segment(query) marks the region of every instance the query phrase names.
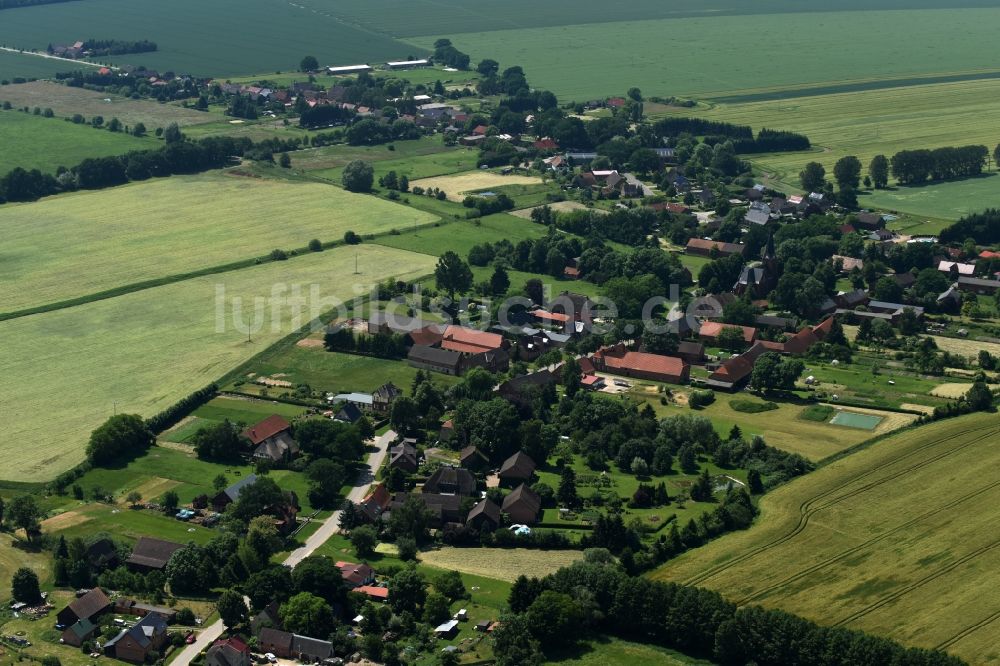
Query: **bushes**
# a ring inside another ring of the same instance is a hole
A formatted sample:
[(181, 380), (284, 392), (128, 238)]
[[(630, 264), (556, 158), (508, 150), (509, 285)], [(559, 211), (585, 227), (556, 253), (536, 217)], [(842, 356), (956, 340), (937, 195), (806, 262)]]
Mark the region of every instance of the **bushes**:
[(800, 418), (811, 421), (822, 422), (828, 421), (833, 415), (835, 411), (833, 407), (826, 405), (811, 405), (802, 411)]
[(699, 409), (713, 403), (715, 400), (715, 392), (711, 390), (695, 390), (689, 397), (689, 406), (693, 409)]
[(146, 425), (154, 434), (158, 434), (173, 426), (183, 418), (215, 396), (219, 387), (213, 383), (192, 393), (153, 417), (146, 419)]

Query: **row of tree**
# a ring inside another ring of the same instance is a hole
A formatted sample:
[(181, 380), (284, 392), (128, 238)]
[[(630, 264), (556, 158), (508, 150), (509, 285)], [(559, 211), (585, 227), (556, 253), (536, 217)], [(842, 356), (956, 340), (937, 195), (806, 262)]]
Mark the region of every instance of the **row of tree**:
[(893, 155), (890, 160), (892, 174), (900, 184), (920, 184), (929, 179), (933, 181), (957, 178), (965, 178), (981, 174), (986, 164), (989, 154), (987, 147), (982, 145), (970, 145), (958, 147), (945, 147), (933, 149), (904, 150)]

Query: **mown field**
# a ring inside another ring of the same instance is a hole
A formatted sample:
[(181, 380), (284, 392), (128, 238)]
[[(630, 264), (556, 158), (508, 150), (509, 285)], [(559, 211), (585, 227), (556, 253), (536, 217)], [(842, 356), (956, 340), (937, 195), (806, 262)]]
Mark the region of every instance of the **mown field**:
[(662, 566), (652, 577), (711, 587), (737, 603), (777, 607), (826, 624), (866, 630), (913, 645), (944, 649), (977, 664), (1000, 660), (995, 623), (1000, 620), (1000, 600), (990, 592), (997, 585), (1000, 568), (1000, 541), (994, 528), (1000, 492), (1000, 450), (995, 445), (1000, 437), (1000, 421), (995, 414), (977, 414), (932, 424), (891, 437), (796, 480), (763, 497), (759, 524), (747, 531), (728, 535)]
[[(838, 83), (862, 77), (886, 79), (933, 73), (961, 72), (984, 69), (983, 44), (988, 43), (1000, 14), (997, 8), (895, 11), (831, 11), (823, 13), (790, 13), (791, 3), (786, 2), (782, 13), (737, 16), (703, 15), (698, 17), (631, 21), (616, 13), (616, 22), (565, 25), (574, 19), (545, 27), (511, 25), (509, 29), (486, 30), (476, 25), (459, 32), (436, 28), (408, 40), (426, 49), (439, 36), (446, 36), (476, 59), (490, 56), (505, 65), (521, 64), (534, 86), (554, 91), (561, 99), (583, 101), (623, 92), (636, 85), (647, 95), (680, 95), (710, 97), (752, 88), (789, 87), (804, 84)], [(534, 10), (523, 15), (528, 22), (534, 19)], [(761, 41), (764, 35), (781, 35), (776, 39)], [(845, 46), (845, 35), (849, 35), (850, 47)]]
[[(20, 48), (44, 49), (50, 43), (68, 43), (93, 36), (153, 40), (159, 47), (157, 52), (106, 58), (112, 62), (138, 64), (157, 69), (209, 76), (245, 75), (263, 71), (294, 70), (304, 55), (312, 54), (324, 65), (403, 59), (410, 55), (424, 55), (422, 50), (377, 33), (346, 24), (322, 7), (291, 3), (273, 3), (266, 0), (219, 0), (208, 4), (194, 0), (175, 0), (169, 3), (145, 2), (137, 3), (126, 0), (95, 0), (85, 3), (67, 3), (62, 6), (40, 6), (5, 10), (0, 26), (0, 42)], [(62, 63), (64, 72), (70, 63)]]
[[(373, 162), (376, 181), (390, 171), (395, 171), (399, 177), (404, 175), (411, 181), (461, 172), (476, 168), (479, 152), (473, 149), (457, 148), (423, 155), (415, 155), (393, 159), (383, 159)], [(343, 167), (339, 166), (315, 171), (312, 175), (330, 180), (337, 183), (341, 182)], [(298, 169), (300, 165), (293, 155), (293, 167)], [(304, 162), (307, 167), (313, 160), (307, 156)]]
[[(862, 205), (887, 210), (900, 211), (944, 220), (921, 224), (920, 233), (937, 233), (948, 224), (947, 220), (954, 220), (971, 213), (991, 207), (1000, 207), (1000, 180), (994, 172), (982, 177), (939, 183), (917, 187), (897, 187), (887, 190), (874, 190), (858, 199)], [(913, 228), (903, 230), (914, 234)]]
[(11, 312), (154, 279), (267, 255), (274, 249), (302, 249), (315, 237), (325, 242), (340, 240), (348, 229), (365, 234), (434, 222), (434, 215), (325, 185), (233, 176), (223, 172), (196, 176), (177, 176), (98, 191), (72, 193), (25, 204), (0, 206), (0, 228), (5, 238), (0, 274), (2, 310)]
[(565, 550), (544, 551), (520, 548), (465, 548), (443, 547), (438, 549), (422, 552), (419, 559), (424, 563), (441, 569), (452, 570), (512, 582), (520, 575), (530, 571), (531, 575), (542, 577), (583, 558), (581, 551)]
[(106, 121), (116, 117), (124, 124), (132, 126), (139, 122), (144, 123), (151, 134), (158, 127), (166, 127), (173, 122), (183, 127), (216, 120), (218, 116), (185, 108), (174, 104), (163, 104), (146, 100), (137, 100), (75, 87), (71, 87), (48, 81), (35, 81), (22, 84), (14, 84), (0, 87), (0, 103), (8, 101), (16, 108), (25, 106), (29, 107), (52, 108), (56, 117), (67, 118), (79, 113), (89, 120), (98, 115), (103, 116)]
[[(203, 277), (75, 307), (0, 323), (5, 352), (0, 362), (0, 394), (4, 395), (8, 432), (0, 451), (18, 457), (18, 465), (0, 473), (0, 480), (43, 481), (81, 461), (86, 435), (115, 410), (150, 416), (190, 392), (213, 381), (291, 331), (292, 306), (279, 297), (272, 308), (267, 300), (273, 289), (301, 285), (303, 297), (309, 295), (312, 283), (319, 286), (319, 311), (330, 309), (335, 298), (351, 298), (386, 277), (409, 279), (432, 272), (435, 257), (372, 245), (342, 248), (213, 276)], [(243, 321), (259, 308), (261, 329), (251, 335), (233, 325), (236, 297), (242, 298)], [(311, 305), (306, 302), (301, 309), (303, 325), (309, 320)], [(224, 289), (224, 307), (219, 305), (218, 290)]]
[[(54, 173), (59, 166), (71, 167), (88, 157), (97, 157), (122, 154), (129, 151), (153, 148), (157, 146), (156, 140), (149, 138), (138, 138), (121, 132), (113, 133), (109, 131), (71, 123), (58, 118), (45, 118), (11, 110), (0, 114), (0, 143), (4, 148), (0, 155), (0, 176), (15, 168), (38, 169), (46, 173)], [(0, 87), (0, 104), (4, 90)]]

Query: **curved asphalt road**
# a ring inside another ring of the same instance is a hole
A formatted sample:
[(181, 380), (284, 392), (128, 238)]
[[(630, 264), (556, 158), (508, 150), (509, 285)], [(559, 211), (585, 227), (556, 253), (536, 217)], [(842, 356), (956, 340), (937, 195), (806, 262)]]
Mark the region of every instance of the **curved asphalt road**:
[[(360, 503), (368, 493), (375, 480), (375, 474), (382, 465), (387, 454), (389, 445), (398, 435), (390, 430), (374, 440), (375, 450), (369, 455), (366, 466), (362, 469), (353, 487), (346, 497), (355, 503)], [(292, 567), (310, 555), (333, 535), (340, 531), (338, 523), (341, 511), (332, 513), (307, 540), (304, 545), (289, 554), (283, 564)], [(224, 632), (224, 624), (219, 620), (200, 631), (194, 643), (188, 645), (170, 662), (171, 666), (188, 666), (194, 657), (212, 645)]]

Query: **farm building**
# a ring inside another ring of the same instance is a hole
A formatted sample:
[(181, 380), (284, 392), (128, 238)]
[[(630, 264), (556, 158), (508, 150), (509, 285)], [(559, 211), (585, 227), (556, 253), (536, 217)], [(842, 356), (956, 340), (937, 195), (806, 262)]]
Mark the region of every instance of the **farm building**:
[(65, 629), (61, 635), (61, 643), (75, 647), (79, 647), (93, 636), (99, 627), (88, 619), (81, 619)]
[(690, 366), (681, 358), (643, 352), (627, 351), (623, 345), (619, 344), (612, 347), (599, 349), (592, 357), (596, 370), (618, 375), (676, 384), (687, 383), (689, 376)]
[(433, 472), (423, 485), (423, 492), (439, 494), (451, 494), (463, 496), (476, 494), (476, 480), (470, 471), (459, 467), (443, 466)]
[(335, 66), (327, 67), (328, 73), (332, 75), (340, 75), (355, 74), (363, 72), (368, 72), (372, 71), (372, 66), (365, 64), (363, 65)]
[(141, 571), (163, 570), (173, 553), (182, 548), (183, 544), (143, 536), (139, 538), (130, 556), (126, 561), (126, 565), (132, 570)]
[(113, 604), (100, 587), (96, 587), (73, 601), (57, 614), (57, 623), (64, 626), (68, 627), (82, 620), (93, 620), (112, 608)]
[(969, 292), (973, 292), (979, 294), (994, 294), (1000, 287), (1000, 281), (996, 280), (968, 277), (963, 276), (959, 278), (957, 285), (959, 290)]
[(387, 62), (385, 66), (389, 69), (394, 70), (410, 69), (430, 66), (430, 61), (426, 59), (414, 59), (403, 61)]
[(257, 481), (257, 474), (249, 474), (217, 494), (211, 501), (212, 506), (216, 512), (222, 513), (229, 504), (237, 501), (243, 489)]
[(476, 529), (488, 529), (493, 530), (500, 526), (501, 522), (501, 508), (488, 499), (483, 499), (470, 511), (466, 519), (466, 525)]
[(536, 463), (525, 453), (518, 451), (505, 460), (501, 466), (498, 475), (501, 481), (510, 483), (523, 482), (529, 480), (536, 469)]
[(688, 242), (685, 248), (685, 253), (700, 256), (711, 257), (714, 249), (720, 256), (743, 255), (746, 249), (746, 245), (739, 243), (730, 243), (708, 240), (697, 238), (691, 238)]
[(397, 492), (393, 496), (389, 511), (399, 509), (409, 498), (413, 498), (423, 503), (432, 516), (434, 522), (439, 525), (450, 522), (463, 522), (465, 517), (461, 507), (464, 497), (452, 494), (414, 493)]
[(739, 386), (750, 377), (757, 358), (762, 354), (769, 351), (765, 346), (758, 342), (742, 354), (733, 357), (722, 363), (710, 376), (705, 382), (709, 387), (730, 390)]
[(536, 522), (541, 505), (541, 498), (525, 484), (522, 484), (505, 497), (501, 508), (503, 512), (507, 514), (514, 523), (532, 524)]
[(293, 636), (291, 633), (268, 627), (262, 627), (258, 635), (258, 649), (262, 652), (267, 653), (271, 653), (278, 657), (285, 658), (290, 658), (292, 654), (292, 644)]
[(477, 471), (483, 469), (488, 464), (488, 460), (484, 454), (474, 445), (470, 445), (461, 450), (459, 459), (462, 467), (473, 471)]
[(732, 325), (719, 322), (704, 322), (699, 331), (699, 337), (712, 342), (717, 341), (720, 335), (725, 328), (735, 328), (741, 331), (744, 342), (749, 345), (753, 343), (756, 339), (757, 331), (754, 327)]
[(462, 355), (454, 351), (423, 345), (414, 345), (410, 350), (407, 357), (409, 364), (414, 367), (450, 375), (459, 375), (462, 371)]

